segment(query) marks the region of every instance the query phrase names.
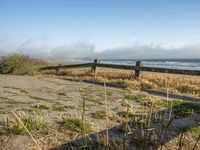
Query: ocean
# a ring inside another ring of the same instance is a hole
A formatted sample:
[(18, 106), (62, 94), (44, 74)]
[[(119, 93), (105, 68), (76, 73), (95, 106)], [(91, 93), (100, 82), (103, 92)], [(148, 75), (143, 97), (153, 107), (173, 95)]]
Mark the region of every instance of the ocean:
[[(180, 69), (193, 70), (200, 70), (200, 59), (150, 59), (148, 60), (140, 60), (143, 62), (143, 66), (147, 67), (151, 67), (168, 68)], [(116, 64), (131, 65), (135, 65), (136, 60), (126, 59), (128, 60), (112, 59), (101, 59), (101, 63)]]

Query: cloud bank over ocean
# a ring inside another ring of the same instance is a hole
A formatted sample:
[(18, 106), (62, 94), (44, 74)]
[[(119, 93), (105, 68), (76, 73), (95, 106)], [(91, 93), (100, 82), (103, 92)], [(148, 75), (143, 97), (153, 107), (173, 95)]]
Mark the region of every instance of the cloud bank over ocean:
[(99, 52), (95, 51), (95, 45), (84, 41), (79, 41), (61, 45), (59, 46), (54, 46), (33, 40), (27, 40), (20, 44), (14, 44), (4, 39), (0, 39), (0, 56), (3, 56), (9, 54), (15, 53), (19, 53), (29, 55), (34, 58), (37, 58), (51, 60), (72, 60), (76, 59), (89, 58), (94, 59), (92, 58), (111, 59), (165, 59), (188, 58), (200, 58), (200, 44), (192, 45), (188, 45), (177, 48), (166, 48), (159, 44), (141, 44), (133, 43), (132, 45), (112, 48), (110, 49), (105, 49)]
[(200, 58), (200, 45), (189, 45), (178, 48), (167, 48), (163, 47), (160, 45), (153, 46), (151, 45), (133, 45), (131, 46), (123, 47), (106, 50), (98, 54), (99, 57), (102, 58), (113, 59), (111, 58), (122, 59), (170, 59), (189, 58), (187, 59), (194, 58)]

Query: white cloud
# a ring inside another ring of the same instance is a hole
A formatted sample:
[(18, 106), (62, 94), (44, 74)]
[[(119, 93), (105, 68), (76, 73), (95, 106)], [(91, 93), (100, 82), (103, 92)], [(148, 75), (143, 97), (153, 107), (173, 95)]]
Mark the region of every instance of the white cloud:
[(5, 39), (0, 39), (0, 55), (5, 55), (11, 53), (21, 53), (29, 55), (35, 58), (39, 58), (53, 60), (70, 60), (78, 58), (100, 58), (113, 59), (111, 58), (120, 59), (152, 59), (175, 58), (200, 58), (200, 44), (194, 45), (189, 45), (177, 48), (166, 48), (159, 44), (154, 44), (156, 43), (145, 45), (147, 44), (141, 44), (135, 43), (130, 46), (122, 47), (118, 47), (111, 49), (104, 50), (100, 52), (95, 52), (95, 48), (94, 44), (91, 44), (84, 41), (81, 41), (65, 44), (58, 46), (53, 46), (49, 44), (43, 44), (43, 42), (31, 39), (27, 40), (22, 43), (17, 45), (12, 43)]
[(200, 45), (191, 45), (185, 46), (178, 48), (165, 48), (161, 45), (151, 45), (139, 44), (141, 45), (136, 44), (136, 45), (111, 49), (106, 50), (102, 52), (98, 53), (98, 57), (102, 58), (113, 59), (111, 58), (120, 59), (163, 59), (170, 58), (174, 59), (179, 58), (200, 58)]
[(71, 42), (73, 43), (66, 44), (59, 46), (55, 46), (44, 44), (42, 44), (36, 40), (30, 39), (29, 39), (24, 42), (16, 46), (17, 45), (10, 44), (6, 41), (0, 40), (0, 56), (5, 55), (13, 53), (17, 53), (29, 55), (32, 57), (37, 58), (47, 59), (54, 60), (65, 60), (70, 59), (70, 60), (78, 58), (92, 57), (94, 52), (94, 45), (83, 41)]

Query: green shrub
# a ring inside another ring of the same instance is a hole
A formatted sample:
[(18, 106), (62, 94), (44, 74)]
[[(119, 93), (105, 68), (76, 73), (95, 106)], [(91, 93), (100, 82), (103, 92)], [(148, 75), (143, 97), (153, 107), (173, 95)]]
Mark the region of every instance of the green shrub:
[(37, 71), (40, 67), (47, 65), (45, 62), (40, 61), (31, 59), (30, 57), (26, 55), (17, 54), (13, 54), (5, 57), (2, 57), (0, 60), (0, 73), (3, 74), (32, 74)]

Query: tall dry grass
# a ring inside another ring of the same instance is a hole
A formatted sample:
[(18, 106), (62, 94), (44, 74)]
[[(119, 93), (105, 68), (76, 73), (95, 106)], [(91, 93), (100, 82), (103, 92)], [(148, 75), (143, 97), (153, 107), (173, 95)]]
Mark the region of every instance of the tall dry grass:
[(96, 76), (92, 73), (91, 72), (91, 68), (87, 68), (83, 69), (63, 69), (58, 72), (54, 71), (45, 71), (40, 74), (45, 75), (51, 76), (74, 80), (94, 80), (99, 81), (103, 83), (105, 79), (107, 83), (111, 83), (119, 85), (124, 85), (128, 86), (128, 88), (135, 90), (140, 90), (141, 88), (145, 88), (157, 90), (166, 92), (166, 88), (171, 93), (183, 94), (188, 95), (200, 97), (200, 79), (199, 77), (183, 75), (161, 74), (157, 73), (153, 73), (143, 72), (141, 77), (139, 81), (135, 80), (134, 75), (134, 71), (130, 71), (117, 69), (99, 68), (98, 69), (98, 73), (97, 71)]

